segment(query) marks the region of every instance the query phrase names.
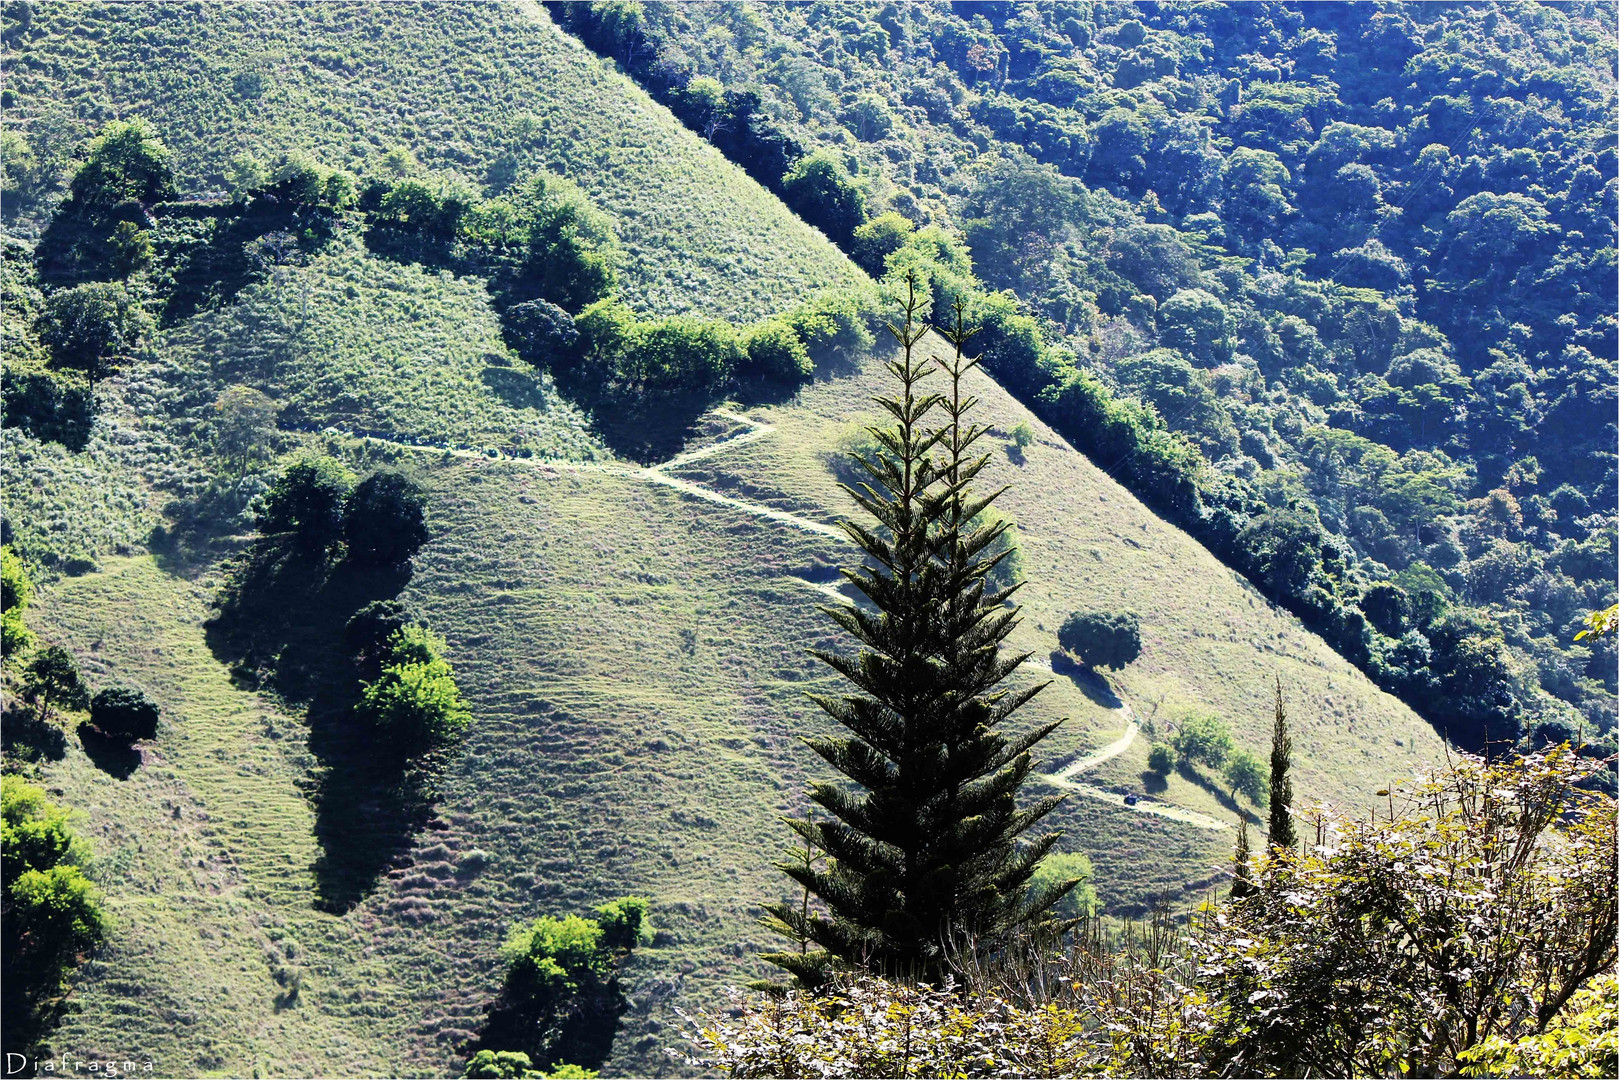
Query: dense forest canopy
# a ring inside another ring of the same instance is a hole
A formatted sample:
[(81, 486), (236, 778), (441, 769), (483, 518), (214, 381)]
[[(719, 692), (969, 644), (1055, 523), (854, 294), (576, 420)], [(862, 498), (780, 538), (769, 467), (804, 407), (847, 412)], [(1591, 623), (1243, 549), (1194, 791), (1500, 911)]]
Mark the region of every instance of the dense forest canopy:
[(903, 254), (882, 238), (934, 225), (962, 238), (984, 287), (1010, 290), (1038, 321), (1049, 352), (1040, 364), (995, 372), (1020, 395), (1062, 397), (1061, 372), (1078, 370), (1147, 408), (1200, 454), (1199, 506), (1170, 513), (1382, 681), (1468, 740), (1611, 730), (1615, 719), (1613, 650), (1571, 644), (1583, 612), (1613, 603), (1615, 550), (1616, 268), (1619, 162), (1612, 128), (1616, 19), (1603, 5), (1205, 4), (1040, 3), (676, 4), (551, 4), (553, 13), (817, 225), (878, 274)]

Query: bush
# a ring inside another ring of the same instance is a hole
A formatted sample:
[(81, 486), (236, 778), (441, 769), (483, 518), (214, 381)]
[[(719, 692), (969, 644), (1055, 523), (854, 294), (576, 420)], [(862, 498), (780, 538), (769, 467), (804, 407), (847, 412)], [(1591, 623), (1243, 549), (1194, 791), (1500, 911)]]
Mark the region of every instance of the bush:
[(647, 932), (645, 924), (648, 902), (639, 897), (622, 897), (599, 905), (595, 910), (597, 920), (601, 927), (603, 944), (610, 949), (629, 950), (642, 942)]
[(368, 477), (350, 492), (344, 502), (342, 525), (348, 558), (357, 564), (378, 567), (395, 567), (407, 563), (429, 536), (424, 517), (427, 496), (420, 484), (404, 474), (393, 470), (379, 470)]
[(293, 542), (304, 554), (316, 557), (322, 556), (340, 541), (345, 523), (345, 504), (352, 482), (352, 473), (337, 460), (321, 455), (310, 455), (296, 459), (285, 468), (265, 497), (259, 528), (265, 534), (290, 534)]
[(733, 373), (742, 354), (735, 331), (727, 322), (675, 316), (638, 327), (620, 367), (620, 376), (624, 388), (632, 391), (659, 393), (709, 391), (721, 386)]
[(75, 373), (45, 370), (21, 371), (9, 364), (3, 374), (4, 426), (21, 428), (38, 440), (56, 442), (73, 451), (83, 450), (87, 443), (94, 417), (94, 398), (87, 381)]
[(506, 339), (520, 357), (535, 367), (546, 368), (567, 355), (579, 338), (579, 332), (573, 319), (560, 307), (543, 298), (512, 305), (506, 312), (503, 321)]
[(1020, 421), (1012, 430), (1010, 434), (1013, 442), (1019, 450), (1026, 450), (1033, 442), (1035, 437), (1032, 427), (1025, 421)]
[(160, 712), (158, 705), (150, 700), (139, 687), (117, 686), (101, 690), (90, 700), (90, 722), (106, 736), (128, 742), (155, 738)]
[(450, 665), (442, 657), (443, 641), (424, 627), (407, 624), (389, 638), (389, 652), (378, 678), (363, 687), (357, 710), (359, 717), (371, 724), (393, 749), (407, 755), (429, 750), (458, 736), (471, 721), (471, 714), (463, 702)]
[(756, 324), (748, 330), (743, 344), (747, 372), (767, 378), (796, 383), (807, 379), (813, 374), (814, 364), (802, 340), (787, 322), (780, 320), (770, 320)]
[(890, 211), (868, 221), (853, 231), (849, 252), (854, 261), (875, 279), (884, 275), (887, 258), (901, 249), (912, 234), (914, 227), (911, 221), (899, 213)]
[(606, 981), (612, 971), (612, 953), (604, 944), (602, 927), (596, 920), (571, 915), (563, 917), (544, 916), (514, 929), (503, 946), (501, 955), (507, 966), (507, 989), (515, 996), (543, 1005), (560, 1004), (567, 998)]
[(153, 329), (154, 323), (135, 297), (123, 284), (112, 282), (91, 282), (56, 291), (48, 299), (39, 324), (39, 337), (50, 351), (54, 363), (83, 371), (92, 382), (112, 374), (117, 360), (127, 358), (139, 348)]
[(1166, 776), (1174, 766), (1176, 755), (1173, 747), (1163, 743), (1155, 742), (1150, 745), (1147, 760), (1147, 770), (1161, 777)]
[(617, 284), (618, 245), (608, 218), (593, 206), (579, 190), (560, 178), (540, 175), (524, 188), (517, 199), (529, 233), (529, 244), (523, 271), (525, 277), (538, 284), (541, 297), (569, 311), (578, 311), (613, 292)]
[(802, 342), (816, 366), (853, 360), (870, 349), (876, 340), (867, 324), (868, 318), (875, 315), (874, 299), (868, 290), (834, 290), (822, 294), (784, 317)]
[(22, 560), (8, 545), (0, 549), (0, 593), (3, 597), (3, 611), (0, 615), (0, 648), (6, 658), (28, 647), (34, 637), (25, 622), (25, 613), (32, 596), (32, 584)]
[(820, 150), (799, 159), (781, 178), (782, 200), (809, 224), (819, 229), (835, 244), (847, 251), (851, 248), (855, 230), (866, 221), (865, 195), (834, 154), (826, 150)]
[(1139, 616), (1129, 611), (1087, 611), (1071, 613), (1057, 633), (1060, 646), (1087, 666), (1119, 669), (1139, 657), (1141, 648)]

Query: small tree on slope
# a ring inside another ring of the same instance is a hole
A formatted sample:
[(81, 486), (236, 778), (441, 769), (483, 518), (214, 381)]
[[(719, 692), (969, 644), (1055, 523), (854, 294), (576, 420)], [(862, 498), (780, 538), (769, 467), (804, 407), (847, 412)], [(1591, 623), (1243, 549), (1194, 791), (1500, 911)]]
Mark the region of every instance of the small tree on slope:
[(1289, 773), (1292, 748), (1292, 741), (1287, 729), (1285, 712), (1278, 678), (1275, 687), (1273, 733), (1273, 744), (1270, 758), (1268, 844), (1271, 849), (1294, 850), (1298, 844), (1292, 816), (1293, 791)]
[[(997, 558), (986, 554), (1005, 526), (974, 527), (969, 523), (999, 495), (975, 496), (971, 484), (988, 459), (968, 455), (983, 430), (963, 422), (974, 401), (961, 395), (961, 377), (975, 365), (960, 354), (968, 334), (957, 311), (954, 362), (938, 362), (952, 381), (950, 397), (923, 393), (919, 386), (930, 367), (914, 355), (925, 328), (917, 326), (914, 284), (902, 328), (892, 328), (903, 354), (888, 365), (901, 389), (878, 402), (893, 418), (892, 427), (874, 431), (880, 449), (857, 460), (871, 480), (848, 492), (876, 524), (843, 523), (868, 558), (866, 566), (844, 573), (869, 599), (875, 611), (849, 606), (824, 610), (863, 646), (855, 656), (814, 653), (856, 687), (856, 694), (812, 698), (851, 735), (806, 740), (811, 747), (861, 791), (830, 783), (815, 783), (809, 796), (831, 819), (792, 821), (792, 829), (830, 859), (781, 864), (781, 870), (819, 900), (820, 911), (785, 902), (767, 905), (769, 926), (819, 948), (766, 956), (809, 986), (824, 981), (832, 965), (862, 965), (894, 975), (936, 979), (945, 972), (946, 941), (963, 934), (990, 948), (1018, 931), (1051, 921), (1051, 907), (1078, 883), (1068, 879), (1031, 891), (1034, 868), (1058, 837), (1051, 833), (1025, 843), (1024, 834), (1061, 802), (1052, 796), (1019, 811), (1015, 796), (1033, 766), (1029, 751), (1057, 725), (1049, 723), (1015, 739), (998, 733), (999, 724), (1042, 689), (996, 690), (1026, 656), (1001, 656), (1000, 647), (1017, 622), (1017, 609), (1003, 604), (1014, 590), (985, 591)], [(939, 429), (925, 423), (936, 408), (948, 418)]]

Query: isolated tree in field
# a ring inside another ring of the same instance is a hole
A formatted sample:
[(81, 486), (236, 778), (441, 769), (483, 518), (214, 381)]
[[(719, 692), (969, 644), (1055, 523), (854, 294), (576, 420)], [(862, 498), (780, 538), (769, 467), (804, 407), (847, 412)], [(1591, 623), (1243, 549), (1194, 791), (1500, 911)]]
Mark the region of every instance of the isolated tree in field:
[(240, 476), (245, 473), (248, 467), (268, 455), (276, 429), (276, 405), (271, 398), (255, 388), (239, 385), (228, 388), (214, 403), (215, 449), (220, 458)]
[(838, 963), (932, 979), (946, 971), (946, 942), (967, 933), (989, 948), (1052, 918), (1049, 911), (1077, 882), (1068, 879), (1030, 890), (1032, 873), (1058, 836), (1024, 836), (1062, 800), (1047, 796), (1020, 810), (1016, 796), (1033, 765), (1029, 750), (1058, 725), (1044, 723), (1017, 737), (1001, 734), (999, 726), (1044, 686), (1011, 691), (1000, 686), (1027, 654), (1002, 655), (1001, 646), (1018, 621), (1007, 590), (988, 591), (995, 558), (985, 555), (1005, 526), (970, 527), (1000, 492), (978, 495), (972, 484), (988, 459), (972, 449), (985, 430), (965, 419), (976, 400), (962, 393), (961, 378), (977, 363), (961, 354), (969, 333), (957, 309), (954, 360), (937, 362), (950, 384), (948, 395), (927, 394), (921, 385), (933, 366), (916, 355), (925, 328), (915, 322), (919, 301), (912, 281), (903, 326), (891, 328), (903, 351), (887, 365), (900, 387), (879, 402), (893, 422), (873, 432), (880, 450), (858, 462), (870, 479), (848, 492), (872, 523), (845, 522), (846, 532), (867, 555), (866, 565), (843, 573), (873, 605), (824, 609), (862, 648), (853, 656), (813, 653), (854, 686), (854, 694), (811, 697), (849, 734), (808, 740), (810, 747), (856, 787), (816, 783), (809, 796), (828, 818), (794, 821), (794, 832), (829, 860), (778, 864), (820, 903), (807, 913), (794, 901), (766, 905), (769, 926), (791, 938), (813, 942), (818, 949), (767, 956), (807, 985), (818, 984)]
[(1171, 741), (1179, 764), (1189, 766), (1199, 762), (1217, 770), (1222, 767), (1233, 748), (1230, 732), (1224, 722), (1212, 714), (1193, 712), (1181, 719)]
[(259, 524), (260, 530), (267, 535), (290, 534), (293, 543), (304, 555), (321, 557), (341, 540), (344, 504), (352, 483), (352, 476), (346, 467), (330, 457), (310, 455), (295, 460), (289, 464), (267, 493)]
[(1072, 613), (1064, 622), (1058, 632), (1059, 646), (1076, 657), (1086, 666), (1119, 669), (1139, 657), (1141, 649), (1139, 617), (1132, 611), (1084, 611)]
[(400, 566), (409, 561), (430, 535), (424, 520), (427, 497), (419, 483), (402, 473), (391, 470), (379, 470), (362, 481), (346, 498), (343, 513), (343, 532), (349, 559), (361, 565), (384, 567)]
[(1245, 750), (1238, 749), (1228, 755), (1223, 765), (1222, 773), (1234, 797), (1240, 794), (1256, 804), (1262, 802), (1267, 793), (1268, 778), (1261, 762)]
[(116, 686), (100, 690), (90, 701), (90, 722), (104, 734), (112, 738), (130, 741), (155, 738), (160, 710), (138, 687)]
[(1278, 679), (1275, 684), (1272, 748), (1270, 757), (1268, 845), (1271, 849), (1293, 850), (1298, 844), (1291, 813), (1293, 794), (1291, 779), (1289, 774), (1292, 748), (1292, 741), (1287, 729), (1285, 712)]
[(72, 653), (62, 646), (52, 645), (39, 650), (24, 670), (23, 686), (25, 695), (39, 706), (41, 719), (48, 721), (56, 708), (77, 710), (86, 708), (89, 698)]

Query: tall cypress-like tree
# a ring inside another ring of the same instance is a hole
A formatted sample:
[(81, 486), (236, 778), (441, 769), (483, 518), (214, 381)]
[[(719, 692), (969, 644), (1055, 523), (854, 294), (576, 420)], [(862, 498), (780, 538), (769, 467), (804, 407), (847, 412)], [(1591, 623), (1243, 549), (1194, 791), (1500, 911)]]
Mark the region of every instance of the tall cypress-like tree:
[(1257, 890), (1252, 880), (1251, 855), (1247, 821), (1244, 817), (1240, 822), (1237, 843), (1233, 858), (1233, 880), (1230, 892), (1231, 899), (1240, 899), (1253, 894)]
[[(864, 966), (886, 974), (936, 978), (945, 972), (950, 941), (968, 935), (981, 947), (997, 948), (1022, 930), (1055, 925), (1049, 911), (1078, 881), (1031, 890), (1032, 871), (1058, 837), (1024, 835), (1063, 800), (1046, 796), (1020, 811), (1016, 795), (1032, 769), (1031, 748), (1058, 725), (1046, 724), (1013, 738), (997, 728), (1045, 685), (1014, 691), (998, 688), (1028, 654), (1001, 655), (1001, 646), (1018, 621), (1011, 589), (989, 590), (986, 579), (1001, 557), (987, 553), (1006, 525), (974, 526), (972, 520), (1001, 493), (975, 496), (972, 483), (989, 459), (971, 452), (984, 430), (964, 420), (975, 402), (962, 394), (961, 379), (978, 362), (962, 354), (969, 334), (957, 307), (952, 361), (920, 359), (916, 349), (924, 334), (912, 281), (902, 327), (890, 327), (902, 351), (887, 367), (900, 385), (895, 395), (877, 399), (893, 423), (874, 432), (879, 450), (856, 459), (871, 480), (847, 491), (875, 524), (843, 523), (867, 558), (864, 566), (843, 572), (872, 605), (822, 609), (862, 646), (854, 656), (814, 652), (855, 687), (855, 694), (811, 697), (850, 734), (805, 742), (857, 788), (825, 782), (812, 785), (810, 798), (828, 817), (789, 822), (803, 840), (829, 857), (821, 867), (802, 859), (779, 867), (818, 902), (815, 909), (786, 902), (767, 905), (767, 925), (814, 948), (766, 956), (808, 986), (820, 983), (834, 966)], [(924, 393), (921, 384), (936, 364), (950, 380), (949, 395)]]
[(1293, 791), (1289, 774), (1292, 742), (1287, 730), (1286, 717), (1278, 678), (1275, 685), (1275, 695), (1272, 748), (1270, 758), (1268, 846), (1272, 849), (1294, 850), (1298, 844), (1292, 816)]

